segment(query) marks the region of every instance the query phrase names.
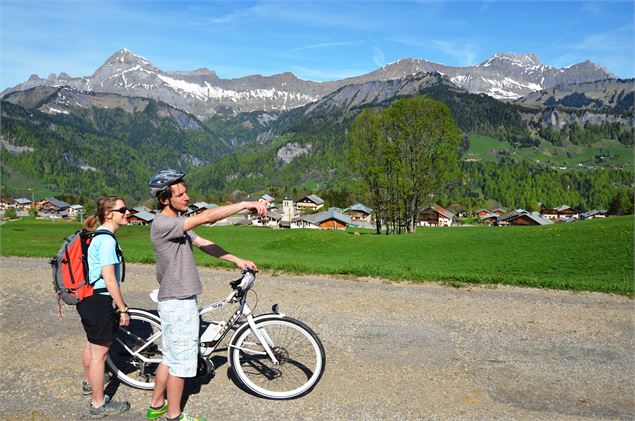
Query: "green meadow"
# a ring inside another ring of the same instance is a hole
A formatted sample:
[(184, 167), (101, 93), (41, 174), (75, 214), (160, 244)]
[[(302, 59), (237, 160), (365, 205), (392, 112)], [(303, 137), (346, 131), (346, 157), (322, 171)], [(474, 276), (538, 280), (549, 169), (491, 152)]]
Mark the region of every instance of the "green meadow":
[[(633, 216), (626, 216), (537, 227), (485, 227), (419, 228), (415, 234), (396, 236), (376, 235), (369, 231), (281, 230), (250, 227), (198, 227), (196, 233), (212, 240), (234, 254), (254, 261), (260, 268), (272, 273), (327, 274), (418, 282), (435, 281), (459, 286), (465, 284), (502, 284), (584, 291), (596, 291), (633, 296), (634, 274)], [(80, 227), (79, 223), (39, 220), (25, 218), (0, 225), (0, 253), (5, 256), (51, 257), (56, 253), (63, 239)], [(128, 262), (153, 263), (154, 259), (147, 226), (126, 226), (117, 233)], [(198, 264), (208, 266), (232, 266), (195, 250)]]
[[(530, 161), (539, 161), (555, 165), (565, 164), (570, 167), (578, 164), (589, 165), (632, 165), (634, 162), (633, 147), (621, 144), (616, 140), (603, 140), (588, 146), (570, 144), (565, 146), (555, 146), (548, 142), (542, 142), (537, 148), (513, 148), (510, 144), (491, 137), (473, 134), (469, 136), (470, 146), (464, 158), (475, 158), (484, 161), (497, 162), (500, 152), (505, 152), (515, 159), (526, 159)], [(598, 155), (605, 157), (597, 160)]]

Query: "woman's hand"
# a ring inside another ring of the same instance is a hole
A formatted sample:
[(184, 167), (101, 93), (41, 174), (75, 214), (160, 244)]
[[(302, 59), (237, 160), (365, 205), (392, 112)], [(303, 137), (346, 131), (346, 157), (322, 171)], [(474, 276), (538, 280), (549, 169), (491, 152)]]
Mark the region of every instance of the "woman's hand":
[(120, 314), (119, 325), (122, 326), (128, 326), (130, 321), (130, 317), (129, 313), (125, 312)]

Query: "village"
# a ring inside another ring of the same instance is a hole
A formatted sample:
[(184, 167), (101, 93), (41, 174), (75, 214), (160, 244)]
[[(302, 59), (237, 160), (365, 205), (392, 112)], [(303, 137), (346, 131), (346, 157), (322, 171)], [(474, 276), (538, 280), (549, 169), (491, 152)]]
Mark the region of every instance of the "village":
[[(349, 227), (375, 229), (375, 214), (371, 208), (361, 203), (345, 208), (330, 207), (325, 209), (326, 201), (314, 194), (303, 196), (296, 201), (286, 196), (278, 206), (274, 197), (264, 193), (258, 200), (269, 203), (267, 215), (263, 217), (257, 217), (244, 211), (217, 222), (215, 226), (232, 225), (262, 227), (285, 229), (295, 229), (299, 228), (340, 230)], [(469, 219), (471, 223), (493, 226), (537, 226), (608, 217), (607, 210), (594, 210), (582, 212), (567, 205), (550, 208), (540, 205), (540, 211), (529, 211), (518, 209), (509, 211), (501, 207), (490, 210), (483, 208), (474, 211), (471, 215), (460, 205), (451, 205), (447, 209), (435, 204), (420, 210), (417, 216), (417, 227), (445, 227), (467, 225), (465, 221)], [(82, 205), (67, 203), (50, 196), (36, 202), (23, 197), (14, 199), (0, 199), (0, 214), (4, 220), (12, 217), (17, 218), (31, 215), (53, 221), (78, 219), (82, 222), (86, 212)], [(150, 225), (158, 211), (142, 205), (132, 208), (128, 220), (131, 225)], [(185, 217), (219, 206), (212, 203), (197, 202), (190, 205)]]

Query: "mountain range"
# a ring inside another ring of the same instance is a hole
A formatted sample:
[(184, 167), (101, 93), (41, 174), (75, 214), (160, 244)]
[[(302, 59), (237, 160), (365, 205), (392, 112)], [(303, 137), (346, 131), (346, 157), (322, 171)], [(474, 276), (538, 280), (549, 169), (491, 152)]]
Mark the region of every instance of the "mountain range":
[[(114, 54), (90, 76), (72, 77), (65, 73), (52, 74), (45, 79), (33, 74), (27, 81), (0, 93), (1, 97), (39, 87), (69, 87), (81, 92), (111, 94), (129, 97), (147, 98), (160, 101), (205, 120), (215, 115), (235, 115), (242, 112), (261, 111), (284, 111), (311, 103), (343, 87), (362, 83), (395, 80), (419, 73), (436, 73), (446, 78), (447, 82), (472, 93), (483, 93), (498, 99), (512, 101), (536, 92), (560, 86), (617, 79), (612, 73), (598, 65), (588, 61), (560, 69), (545, 65), (533, 54), (500, 53), (477, 65), (464, 67), (448, 66), (419, 59), (403, 59), (367, 74), (335, 81), (319, 82), (301, 80), (289, 72), (271, 76), (255, 75), (232, 79), (220, 79), (215, 72), (205, 68), (187, 72), (166, 72), (159, 69), (147, 60), (123, 48)], [(62, 107), (59, 111), (70, 111)]]
[[(416, 59), (404, 59), (365, 75), (329, 82), (302, 81), (289, 72), (268, 77), (257, 75), (225, 80), (206, 68), (190, 72), (163, 72), (146, 60), (124, 49), (114, 54), (90, 76), (74, 78), (63, 73), (43, 79), (36, 76), (1, 93), (0, 160), (4, 186), (38, 189), (49, 194), (65, 193), (93, 197), (100, 194), (125, 194), (138, 199), (146, 198), (146, 180), (160, 168), (180, 168), (191, 174), (193, 192), (216, 195), (236, 191), (253, 192), (271, 188), (296, 188), (311, 191), (318, 185), (330, 191), (349, 188), (355, 176), (347, 165), (347, 133), (355, 117), (363, 108), (385, 109), (397, 99), (421, 94), (446, 103), (464, 136), (461, 153), (467, 153), (471, 135), (488, 136), (517, 148), (535, 149), (550, 144), (549, 154), (563, 155), (556, 148), (573, 146), (581, 150), (603, 140), (626, 149), (633, 146), (633, 98), (635, 91), (633, 80), (621, 80), (589, 61), (560, 70), (541, 64), (535, 55), (498, 54), (474, 67), (451, 67)], [(462, 193), (481, 198), (481, 181), (467, 183)], [(496, 157), (510, 164), (510, 153)], [(543, 157), (554, 164), (559, 158)]]

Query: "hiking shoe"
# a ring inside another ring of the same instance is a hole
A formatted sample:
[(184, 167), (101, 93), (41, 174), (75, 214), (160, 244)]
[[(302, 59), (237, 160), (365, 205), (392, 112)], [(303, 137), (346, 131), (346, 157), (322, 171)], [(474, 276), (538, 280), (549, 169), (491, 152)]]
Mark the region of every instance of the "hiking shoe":
[(93, 407), (91, 403), (89, 413), (90, 411), (91, 418), (100, 418), (111, 415), (117, 415), (122, 413), (126, 411), (130, 408), (130, 404), (127, 402), (120, 402), (108, 401), (101, 406), (97, 408)]
[(168, 405), (167, 401), (164, 401), (164, 403), (161, 407), (157, 408), (149, 407), (147, 410), (146, 415), (147, 419), (152, 420), (154, 420), (158, 418), (162, 415), (166, 413), (168, 409)]
[(207, 421), (207, 419), (205, 418), (192, 416), (182, 412), (178, 418), (172, 418), (174, 419), (167, 418), (168, 421), (172, 420), (185, 421)]
[[(91, 395), (92, 393), (92, 386), (90, 382), (86, 380), (82, 380), (82, 395)], [(112, 374), (109, 372), (105, 372), (104, 375), (104, 385), (108, 384), (112, 377)]]

